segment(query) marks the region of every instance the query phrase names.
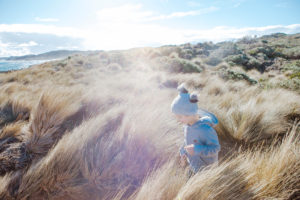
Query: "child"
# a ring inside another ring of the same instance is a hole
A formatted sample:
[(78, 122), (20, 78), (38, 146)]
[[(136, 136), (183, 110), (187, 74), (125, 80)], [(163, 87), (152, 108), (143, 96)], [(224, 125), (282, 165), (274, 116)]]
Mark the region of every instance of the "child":
[(171, 105), (172, 112), (174, 113), (178, 121), (185, 124), (183, 127), (184, 129), (184, 143), (180, 149), (181, 162), (185, 163), (187, 159), (190, 166), (192, 173), (197, 173), (200, 169), (213, 163), (218, 162), (218, 153), (220, 150), (220, 145), (218, 139), (217, 133), (213, 128), (218, 122), (217, 118), (213, 114), (198, 108), (197, 104), (198, 100), (196, 93), (189, 94), (187, 89), (185, 88), (184, 83), (177, 87), (179, 94), (173, 101)]

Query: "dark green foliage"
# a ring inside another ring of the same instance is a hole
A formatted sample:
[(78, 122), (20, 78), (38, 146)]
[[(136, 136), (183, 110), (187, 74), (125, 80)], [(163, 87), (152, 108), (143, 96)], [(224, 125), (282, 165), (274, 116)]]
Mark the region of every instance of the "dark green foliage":
[(240, 54), (236, 55), (228, 56), (226, 59), (227, 62), (231, 62), (238, 65), (246, 65), (248, 63), (249, 59), (249, 57), (245, 54)]
[(259, 83), (255, 80), (249, 77), (247, 74), (239, 72), (234, 71), (229, 69), (227, 70), (224, 69), (220, 71), (220, 75), (223, 79), (228, 80), (244, 80), (251, 84), (256, 84)]
[(251, 57), (248, 61), (247, 66), (249, 66), (249, 68), (253, 68), (251, 67), (255, 68), (259, 68), (262, 64), (259, 60), (253, 57)]
[(195, 54), (196, 55), (194, 51), (190, 49), (182, 49), (184, 50), (180, 51), (179, 56), (181, 58), (191, 60), (194, 56), (195, 58)]
[(251, 49), (249, 52), (250, 55), (255, 56), (260, 53), (261, 53), (268, 57), (269, 58), (273, 58), (277, 56), (279, 56), (279, 52), (276, 52), (275, 49), (269, 46), (265, 46), (263, 47), (259, 47)]
[(241, 65), (246, 70), (256, 69), (261, 72), (265, 72), (264, 71), (268, 65), (269, 67), (272, 63), (264, 53), (260, 52), (254, 55), (256, 57), (245, 54), (246, 53), (236, 55), (228, 56), (226, 59), (227, 62), (232, 65)]
[(218, 48), (219, 47), (211, 42), (205, 42), (203, 43), (198, 43), (197, 46), (203, 49), (208, 50), (214, 50)]
[(164, 56), (163, 57), (159, 57), (155, 59), (155, 64), (157, 67), (159, 69), (174, 73), (186, 73), (197, 72), (201, 72), (202, 70), (199, 66), (194, 63), (184, 59), (178, 58), (171, 58)]
[(287, 36), (287, 34), (283, 33), (274, 33), (269, 35), (263, 36), (261, 37), (265, 39), (274, 38), (279, 38)]
[(60, 62), (56, 65), (60, 67), (64, 67), (68, 64), (65, 62)]
[(300, 79), (300, 72), (297, 72), (290, 75), (290, 77), (291, 79), (295, 78)]

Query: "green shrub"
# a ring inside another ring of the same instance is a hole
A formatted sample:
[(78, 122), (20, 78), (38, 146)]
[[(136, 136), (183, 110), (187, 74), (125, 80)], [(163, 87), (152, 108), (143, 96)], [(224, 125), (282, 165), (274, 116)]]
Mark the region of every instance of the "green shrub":
[(162, 56), (155, 59), (155, 64), (158, 69), (159, 69), (173, 73), (177, 73), (181, 72), (184, 73), (201, 72), (202, 70), (199, 66), (194, 63), (184, 59), (178, 58), (170, 58), (166, 56)]
[(300, 46), (295, 46), (297, 47), (287, 48), (283, 49), (282, 52), (282, 54), (286, 57), (284, 58), (293, 59), (300, 59)]
[(294, 73), (300, 72), (300, 60), (296, 60), (296, 61), (291, 62), (283, 66), (282, 69), (283, 73), (285, 71), (292, 71)]
[(219, 57), (212, 55), (210, 56), (206, 59), (204, 59), (204, 62), (209, 65), (215, 66), (222, 62), (222, 59)]
[(291, 78), (293, 79), (289, 79), (282, 81), (278, 84), (280, 88), (281, 87), (287, 89), (289, 89), (295, 91), (300, 92), (300, 79), (298, 78)]
[(218, 48), (218, 46), (214, 44), (212, 43), (214, 42), (203, 42), (205, 43), (201, 43), (201, 46), (199, 42), (197, 45), (198, 46), (205, 50), (213, 50)]
[(294, 73), (290, 75), (290, 79), (291, 79), (295, 78), (300, 79), (300, 72), (295, 72), (297, 73)]
[(191, 49), (183, 49), (178, 53), (180, 54), (178, 54), (180, 58), (187, 59), (189, 60), (193, 58), (194, 56), (195, 58), (196, 52)]
[(268, 57), (269, 58), (274, 58), (281, 55), (281, 52), (279, 52), (275, 51), (275, 49), (269, 46), (265, 46), (263, 47), (259, 47), (251, 49), (248, 53), (253, 56), (257, 56), (257, 54), (261, 53)]
[(250, 57), (249, 61), (248, 61), (247, 65), (249, 69), (256, 68), (257, 69), (261, 67), (263, 63), (259, 61), (259, 60), (254, 57)]
[(239, 42), (237, 43), (248, 44), (252, 44), (257, 42), (257, 38), (254, 38), (250, 36), (245, 36), (237, 41)]
[(228, 80), (244, 80), (251, 84), (256, 84), (259, 83), (255, 80), (251, 78), (246, 74), (241, 72), (237, 72), (232, 70), (226, 69), (228, 70), (223, 69), (221, 70), (220, 71), (220, 75), (223, 79)]
[(220, 47), (214, 51), (213, 52), (212, 54), (219, 57), (224, 58), (228, 56), (233, 55), (241, 54), (243, 52), (238, 48), (237, 44), (236, 44), (232, 42), (224, 42), (216, 44), (220, 46)]
[(174, 52), (178, 54), (181, 52), (181, 48), (176, 46), (164, 46), (157, 49), (160, 51), (161, 56), (169, 56)]
[(264, 54), (258, 53), (262, 55), (257, 57), (259, 58), (257, 58), (250, 56), (248, 61), (246, 65), (244, 65), (244, 68), (247, 70), (256, 69), (261, 72), (264, 72), (266, 67), (266, 66), (270, 65), (268, 58), (266, 61), (265, 59), (263, 55)]
[(238, 65), (246, 65), (248, 63), (249, 59), (249, 57), (245, 54), (240, 54), (236, 55), (232, 55), (227, 57), (226, 60), (228, 63), (231, 62)]

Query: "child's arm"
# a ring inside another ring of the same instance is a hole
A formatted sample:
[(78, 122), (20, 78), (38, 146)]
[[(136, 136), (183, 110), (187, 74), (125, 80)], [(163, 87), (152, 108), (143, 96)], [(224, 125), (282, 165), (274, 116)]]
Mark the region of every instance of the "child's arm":
[(180, 164), (183, 168), (184, 167), (187, 165), (187, 153), (184, 147), (185, 147), (185, 143), (183, 143), (180, 149)]
[(180, 156), (186, 155), (187, 153), (185, 149), (184, 150), (185, 144), (183, 143), (180, 148)]

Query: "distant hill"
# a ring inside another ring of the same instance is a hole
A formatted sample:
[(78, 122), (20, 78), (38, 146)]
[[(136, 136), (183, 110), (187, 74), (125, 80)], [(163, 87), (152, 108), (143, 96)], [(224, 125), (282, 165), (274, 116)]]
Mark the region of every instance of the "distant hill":
[(81, 54), (86, 55), (93, 52), (101, 52), (99, 51), (87, 51), (69, 50), (58, 50), (56, 51), (52, 51), (40, 54), (32, 54), (21, 56), (20, 56), (0, 57), (1, 60), (8, 60), (12, 61), (21, 60), (44, 60), (55, 59), (59, 59), (76, 54)]

